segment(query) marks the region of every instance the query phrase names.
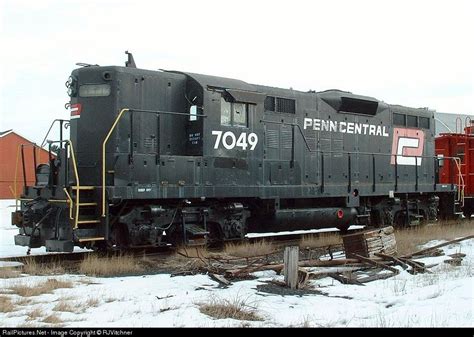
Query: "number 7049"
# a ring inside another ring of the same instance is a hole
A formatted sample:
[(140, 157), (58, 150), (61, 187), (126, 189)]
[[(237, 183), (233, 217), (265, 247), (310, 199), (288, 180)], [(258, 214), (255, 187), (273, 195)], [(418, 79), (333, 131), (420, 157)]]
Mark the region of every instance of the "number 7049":
[(229, 131), (224, 132), (222, 131), (212, 131), (212, 135), (217, 136), (214, 147), (214, 149), (218, 149), (221, 144), (227, 149), (233, 149), (236, 147), (243, 148), (241, 149), (246, 150), (250, 145), (250, 150), (253, 151), (258, 143), (258, 138), (257, 134), (253, 133), (249, 133), (243, 132), (237, 137), (233, 132)]

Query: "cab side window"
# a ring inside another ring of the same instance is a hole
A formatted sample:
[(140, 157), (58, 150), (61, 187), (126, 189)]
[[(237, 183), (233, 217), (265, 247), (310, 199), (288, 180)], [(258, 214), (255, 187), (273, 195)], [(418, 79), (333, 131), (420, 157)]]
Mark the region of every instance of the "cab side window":
[(221, 97), (221, 125), (233, 126), (240, 127), (248, 127), (248, 114), (253, 112), (255, 108), (253, 104), (251, 104), (240, 102), (231, 102), (227, 101), (224, 97)]
[(221, 100), (221, 125), (231, 125), (231, 103), (227, 101), (222, 97)]
[(233, 121), (235, 126), (241, 126), (246, 127), (247, 125), (247, 113), (246, 104), (244, 103), (233, 103)]

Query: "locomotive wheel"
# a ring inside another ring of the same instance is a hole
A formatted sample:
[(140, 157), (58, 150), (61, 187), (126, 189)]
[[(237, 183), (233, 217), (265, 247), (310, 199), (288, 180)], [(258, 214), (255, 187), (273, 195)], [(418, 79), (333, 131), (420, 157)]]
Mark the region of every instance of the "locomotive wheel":
[(394, 225), (398, 227), (407, 227), (408, 225), (405, 212), (403, 211), (398, 211), (395, 215), (393, 221)]
[(118, 249), (122, 250), (128, 248), (129, 244), (129, 235), (127, 226), (124, 224), (118, 223), (112, 227), (112, 229), (108, 243), (109, 247), (111, 248)]
[(428, 220), (437, 220), (438, 216), (438, 212), (436, 207), (432, 206), (428, 208)]
[(207, 241), (209, 246), (212, 247), (218, 247), (224, 244), (223, 237), (224, 237), (220, 224), (215, 222), (210, 222), (206, 225), (208, 225), (208, 229), (209, 233)]

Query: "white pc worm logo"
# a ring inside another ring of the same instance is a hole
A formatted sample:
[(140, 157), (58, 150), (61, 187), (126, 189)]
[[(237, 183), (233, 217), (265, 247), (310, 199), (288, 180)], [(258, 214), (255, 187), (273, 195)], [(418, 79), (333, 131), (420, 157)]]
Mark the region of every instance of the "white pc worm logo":
[(414, 166), (421, 166), (422, 162), (423, 149), (424, 145), (424, 131), (417, 129), (394, 128), (392, 150), (391, 164)]

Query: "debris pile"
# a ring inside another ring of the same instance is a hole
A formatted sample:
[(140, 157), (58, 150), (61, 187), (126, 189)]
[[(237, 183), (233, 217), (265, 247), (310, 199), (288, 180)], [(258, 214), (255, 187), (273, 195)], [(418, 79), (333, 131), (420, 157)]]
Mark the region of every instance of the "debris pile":
[[(396, 244), (393, 229), (390, 227), (369, 232), (349, 235), (349, 239), (343, 238), (345, 254), (334, 258), (333, 254), (315, 259), (298, 260), (298, 253), (294, 253), (294, 249), (299, 250), (298, 246), (286, 248), (284, 263), (275, 262), (267, 256), (258, 256), (250, 258), (213, 256), (187, 256), (189, 259), (200, 259), (199, 267), (194, 270), (177, 273), (174, 275), (186, 275), (200, 273), (206, 273), (223, 287), (227, 287), (235, 280), (254, 278), (251, 274), (260, 271), (272, 270), (279, 274), (286, 272), (285, 282), (272, 281), (272, 284), (288, 287), (292, 289), (304, 289), (309, 285), (307, 281), (327, 277), (331, 277), (344, 284), (364, 285), (369, 282), (392, 277), (404, 270), (411, 274), (426, 273), (432, 273), (429, 269), (437, 264), (430, 265), (414, 260), (424, 257), (445, 255), (440, 248), (464, 240), (474, 238), (472, 235), (449, 241), (402, 256), (396, 255)], [(443, 261), (455, 266), (460, 265), (465, 254), (458, 253), (449, 255), (451, 259)]]

